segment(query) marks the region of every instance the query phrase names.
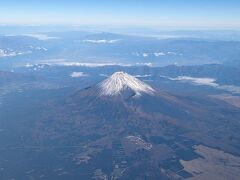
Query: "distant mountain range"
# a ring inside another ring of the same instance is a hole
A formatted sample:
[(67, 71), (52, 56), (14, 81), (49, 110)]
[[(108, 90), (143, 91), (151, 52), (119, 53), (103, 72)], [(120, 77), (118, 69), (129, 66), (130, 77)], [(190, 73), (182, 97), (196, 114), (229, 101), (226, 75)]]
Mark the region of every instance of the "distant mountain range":
[(154, 66), (162, 66), (174, 64), (177, 65), (198, 65), (214, 63), (231, 65), (235, 66), (239, 66), (239, 62), (240, 42), (236, 41), (224, 41), (216, 40), (212, 41), (204, 39), (184, 38), (177, 38), (161, 39), (154, 37), (145, 37), (125, 35), (103, 32), (105, 33), (96, 33), (79, 31), (79, 32), (72, 31), (70, 32), (51, 32), (35, 34), (7, 35), (0, 36), (0, 59), (6, 61), (0, 61), (2, 65), (6, 64), (9, 66), (23, 65), (27, 63), (37, 63), (49, 60), (64, 59), (67, 61), (77, 61), (86, 63), (119, 63), (135, 65), (138, 64), (150, 64)]

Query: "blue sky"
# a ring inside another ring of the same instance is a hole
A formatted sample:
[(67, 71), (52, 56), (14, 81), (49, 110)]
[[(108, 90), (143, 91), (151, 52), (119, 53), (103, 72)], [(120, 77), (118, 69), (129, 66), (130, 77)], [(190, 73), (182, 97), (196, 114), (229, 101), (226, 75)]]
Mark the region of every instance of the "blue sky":
[(159, 0), (79, 0), (0, 0), (0, 24), (33, 24), (74, 25), (97, 25), (120, 26), (146, 26), (163, 27), (196, 28), (231, 28), (236, 29), (240, 28), (240, 0)]

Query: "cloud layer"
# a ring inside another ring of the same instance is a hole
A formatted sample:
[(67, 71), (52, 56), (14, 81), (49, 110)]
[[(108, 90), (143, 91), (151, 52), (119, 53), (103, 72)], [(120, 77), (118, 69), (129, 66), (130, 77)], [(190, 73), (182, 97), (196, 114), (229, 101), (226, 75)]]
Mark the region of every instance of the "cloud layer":
[(179, 76), (175, 78), (166, 77), (171, 80), (172, 80), (185, 82), (194, 84), (195, 85), (202, 85), (214, 87), (214, 88), (223, 90), (233, 93), (240, 93), (240, 88), (239, 86), (231, 85), (221, 85), (217, 83), (216, 84), (216, 79), (210, 78), (199, 78), (187, 76)]
[(86, 74), (83, 72), (72, 72), (70, 75), (71, 77), (76, 78), (81, 77), (85, 77), (89, 75), (87, 74)]

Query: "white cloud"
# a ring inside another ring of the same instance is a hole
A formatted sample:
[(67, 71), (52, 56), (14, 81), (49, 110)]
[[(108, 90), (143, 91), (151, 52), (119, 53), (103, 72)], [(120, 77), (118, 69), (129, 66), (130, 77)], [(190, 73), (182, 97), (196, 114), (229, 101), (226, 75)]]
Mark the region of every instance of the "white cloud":
[(44, 41), (54, 39), (60, 39), (57, 37), (49, 37), (48, 35), (44, 34), (10, 34), (8, 35), (4, 35), (7, 36), (25, 36), (32, 37), (36, 39)]
[(167, 52), (167, 54), (172, 55), (177, 55), (177, 53), (173, 52)]
[(221, 89), (226, 90), (230, 92), (236, 93), (240, 93), (240, 87), (239, 86), (229, 85), (221, 85), (223, 86), (218, 86), (218, 89)]
[(210, 78), (198, 78), (187, 76), (178, 76), (177, 78), (173, 78), (162, 76), (163, 77), (167, 78), (171, 80), (173, 80), (185, 82), (189, 82), (194, 84), (195, 85), (204, 85), (214, 87), (214, 88), (223, 90), (228, 91), (232, 93), (240, 93), (240, 88), (239, 86), (231, 85), (221, 85), (217, 83), (216, 84), (216, 79)]
[(85, 77), (89, 75), (87, 74), (86, 74), (83, 72), (73, 72), (69, 75), (74, 78), (81, 77)]
[(80, 66), (91, 67), (95, 67), (110, 66), (118, 65), (121, 66), (129, 66), (128, 64), (114, 63), (88, 63), (72, 62), (62, 62), (64, 63), (59, 63), (54, 65), (70, 66)]
[(0, 49), (0, 57), (8, 57), (15, 56), (18, 54), (16, 52), (2, 49)]
[(91, 67), (95, 67), (112, 66), (131, 66), (130, 64), (116, 63), (88, 63), (72, 61), (67, 61), (63, 59), (55, 59), (53, 60), (48, 60), (41, 63), (39, 64), (42, 64), (52, 66), (76, 66)]
[(47, 51), (49, 49), (42, 47), (35, 47), (35, 48), (31, 46), (30, 48), (33, 49), (38, 50)]
[(66, 66), (73, 67), (71, 66), (88, 67), (96, 67), (113, 66), (120, 66), (124, 67), (139, 66), (152, 66), (154, 65), (150, 62), (142, 63), (126, 64), (128, 63), (89, 63), (73, 61), (68, 61), (65, 59), (53, 59), (49, 60), (45, 60), (37, 64), (31, 64), (29, 63), (24, 66), (28, 68), (34, 66), (53, 66)]
[(164, 56), (169, 55), (177, 55), (182, 56), (183, 54), (182, 53), (178, 54), (174, 52), (165, 52), (167, 53), (163, 52), (147, 52), (149, 53), (145, 52), (141, 53), (137, 52), (133, 52), (132, 55), (137, 56), (143, 55), (141, 56), (146, 57), (147, 57), (152, 55), (156, 57)]
[(143, 53), (142, 56), (144, 57), (148, 57), (148, 53)]
[(31, 54), (32, 52), (32, 51), (18, 52), (16, 52), (10, 49), (0, 49), (0, 57), (13, 57), (19, 55)]
[(143, 77), (150, 77), (152, 76), (147, 74), (145, 75), (135, 75), (134, 77), (140, 78)]
[(33, 65), (28, 63), (25, 65), (24, 66), (28, 68), (33, 67)]
[(189, 81), (197, 85), (206, 85), (215, 87), (219, 85), (216, 82), (215, 84), (216, 79), (210, 78), (197, 78), (186, 76), (179, 76), (176, 78), (168, 78), (172, 80), (185, 81)]
[(137, 52), (132, 52), (132, 55), (139, 57), (141, 55)]
[(106, 74), (99, 74), (99, 76), (106, 77), (110, 77)]
[(110, 40), (102, 39), (100, 40), (83, 40), (82, 42), (90, 43), (97, 44), (112, 44), (116, 43), (120, 41), (120, 39), (116, 39)]
[(22, 35), (27, 36), (35, 38), (39, 40), (45, 41), (48, 40), (55, 39), (59, 39), (56, 37), (49, 37), (48, 35), (42, 34), (24, 34)]
[(157, 52), (153, 54), (157, 57), (161, 56), (165, 56), (166, 54), (162, 52)]
[(136, 63), (136, 65), (145, 66), (152, 66), (154, 65), (150, 62), (146, 63)]

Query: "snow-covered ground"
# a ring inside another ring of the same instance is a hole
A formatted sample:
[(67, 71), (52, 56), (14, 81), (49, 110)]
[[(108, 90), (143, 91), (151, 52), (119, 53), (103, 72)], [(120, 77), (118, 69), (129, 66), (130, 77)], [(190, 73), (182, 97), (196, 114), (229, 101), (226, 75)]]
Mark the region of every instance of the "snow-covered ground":
[(102, 82), (98, 85), (100, 90), (99, 94), (102, 95), (108, 96), (112, 96), (121, 94), (121, 92), (127, 89), (129, 89), (133, 91), (138, 95), (140, 95), (143, 93), (149, 94), (153, 94), (155, 91), (154, 89), (145, 83), (138, 79), (124, 72), (115, 72), (114, 74)]

